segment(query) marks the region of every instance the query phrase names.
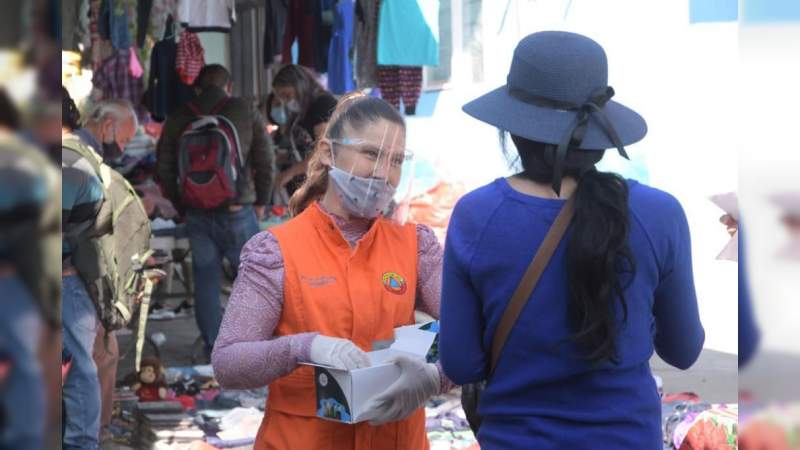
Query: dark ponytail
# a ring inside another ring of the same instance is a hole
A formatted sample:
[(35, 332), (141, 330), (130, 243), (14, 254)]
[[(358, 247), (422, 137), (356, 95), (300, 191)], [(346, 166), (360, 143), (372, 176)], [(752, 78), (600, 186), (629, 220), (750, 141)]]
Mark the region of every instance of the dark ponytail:
[(80, 113), (75, 103), (64, 86), (61, 87), (62, 105), (62, 126), (72, 131), (76, 130), (80, 128)]
[[(628, 188), (626, 181), (617, 174), (598, 172), (594, 166), (603, 157), (604, 151), (573, 149), (568, 152), (564, 167), (564, 176), (576, 178), (578, 183), (575, 193), (575, 214), (571, 226), (571, 233), (567, 246), (567, 266), (569, 289), (568, 313), (573, 332), (571, 338), (585, 353), (586, 359), (595, 364), (618, 363), (616, 340), (619, 328), (627, 319), (627, 306), (624, 295), (626, 280), (630, 280), (635, 270), (635, 263), (628, 242), (629, 231)], [(555, 150), (554, 146), (512, 136), (519, 153), (524, 177), (536, 182), (549, 185), (552, 181)], [(618, 318), (617, 301), (623, 316)]]

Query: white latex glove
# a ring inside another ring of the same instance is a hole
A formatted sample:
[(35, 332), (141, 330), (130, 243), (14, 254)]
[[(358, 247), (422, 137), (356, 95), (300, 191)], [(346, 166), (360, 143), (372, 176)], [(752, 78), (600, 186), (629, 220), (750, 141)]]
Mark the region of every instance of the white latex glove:
[(440, 379), (439, 370), (436, 365), (427, 363), (423, 360), (404, 356), (398, 356), (388, 361), (398, 365), (401, 370), (400, 378), (391, 385), (388, 389), (371, 400), (369, 404), (365, 409), (367, 417), (371, 417), (370, 424), (375, 426), (404, 419), (423, 406), (430, 397), (438, 393), (440, 389)]
[(310, 352), (310, 362), (317, 364), (324, 365), (339, 369), (349, 370), (372, 366), (366, 353), (349, 340), (319, 335), (312, 340)]

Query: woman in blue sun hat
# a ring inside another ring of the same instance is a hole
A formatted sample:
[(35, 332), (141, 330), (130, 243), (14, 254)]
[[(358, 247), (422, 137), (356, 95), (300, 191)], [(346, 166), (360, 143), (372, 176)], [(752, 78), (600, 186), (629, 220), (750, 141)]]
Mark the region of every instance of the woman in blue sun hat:
[[(654, 351), (670, 365), (686, 370), (698, 359), (704, 340), (693, 280), (689, 227), (681, 204), (670, 194), (595, 168), (609, 147), (627, 158), (625, 147), (644, 138), (648, 126), (639, 114), (612, 99), (614, 91), (607, 83), (607, 58), (602, 46), (583, 35), (548, 30), (527, 36), (516, 47), (506, 84), (463, 106), (464, 112), (509, 134), (518, 152), (523, 171), (513, 176), (499, 179), (466, 195), (457, 205), (451, 218), (444, 259), (440, 351), (444, 372), (458, 385), (488, 381), (477, 408), (483, 420), (477, 437), (483, 449), (662, 449), (660, 397), (648, 363)], [(544, 239), (560, 215), (564, 235)], [(508, 304), (523, 305), (516, 313)], [(538, 263), (540, 278), (532, 276)], [(548, 260), (546, 247), (554, 249)], [(524, 289), (523, 279), (533, 281)]]

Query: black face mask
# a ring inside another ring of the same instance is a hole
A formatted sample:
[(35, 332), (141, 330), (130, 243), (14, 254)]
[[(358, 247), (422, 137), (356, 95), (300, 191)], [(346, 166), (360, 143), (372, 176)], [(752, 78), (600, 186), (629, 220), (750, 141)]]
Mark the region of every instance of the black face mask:
[(116, 140), (116, 133), (115, 131), (113, 140), (107, 143), (105, 142), (102, 143), (103, 153), (103, 157), (104, 161), (109, 161), (114, 160), (118, 158), (122, 155), (122, 150)]
[(120, 147), (115, 140), (110, 143), (102, 143), (103, 151), (103, 159), (106, 161), (114, 160), (118, 158), (122, 155), (122, 151)]

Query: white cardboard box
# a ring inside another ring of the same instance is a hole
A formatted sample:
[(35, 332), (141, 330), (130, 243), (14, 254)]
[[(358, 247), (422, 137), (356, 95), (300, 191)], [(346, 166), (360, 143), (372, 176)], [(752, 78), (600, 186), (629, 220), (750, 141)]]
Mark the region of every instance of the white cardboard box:
[(424, 359), (429, 356), (438, 333), (433, 330), (438, 330), (438, 323), (434, 322), (436, 325), (431, 332), (420, 328), (431, 328), (431, 324), (406, 326), (395, 329), (395, 339), (389, 348), (366, 353), (372, 363), (371, 367), (348, 371), (320, 365), (309, 364), (315, 367), (316, 401), (317, 416), (326, 420), (352, 424), (367, 421), (371, 419), (365, 410), (370, 400), (384, 391), (400, 377), (400, 368), (395, 364), (385, 362), (394, 356), (403, 355)]

